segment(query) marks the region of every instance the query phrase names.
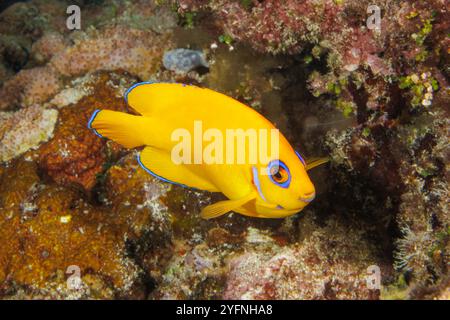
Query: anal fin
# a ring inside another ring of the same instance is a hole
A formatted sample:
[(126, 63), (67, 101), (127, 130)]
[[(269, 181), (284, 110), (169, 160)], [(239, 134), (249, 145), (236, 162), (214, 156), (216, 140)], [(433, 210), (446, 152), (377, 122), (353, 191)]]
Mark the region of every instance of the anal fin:
[(179, 164), (175, 164), (172, 160), (170, 154), (166, 151), (161, 150), (148, 146), (141, 151), (138, 157), (138, 161), (142, 168), (155, 177), (163, 181), (187, 187), (213, 192), (217, 192), (221, 191), (210, 182), (196, 174), (189, 165)]

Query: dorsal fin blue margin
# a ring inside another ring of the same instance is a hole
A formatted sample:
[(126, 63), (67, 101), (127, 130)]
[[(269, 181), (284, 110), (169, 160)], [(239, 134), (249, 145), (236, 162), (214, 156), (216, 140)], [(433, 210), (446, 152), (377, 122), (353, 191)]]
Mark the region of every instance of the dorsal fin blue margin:
[(92, 128), (92, 123), (97, 115), (101, 110), (100, 109), (96, 109), (91, 116), (88, 122), (88, 126), (87, 124), (88, 129), (92, 130), (95, 134), (101, 138), (103, 138), (103, 136), (102, 135), (98, 133), (96, 129)]
[(187, 85), (191, 86), (191, 84), (180, 83), (174, 82), (165, 82), (153, 81), (154, 80), (150, 81), (140, 82), (133, 85), (129, 88), (128, 88), (124, 94), (124, 98), (126, 103), (128, 104), (128, 96), (131, 91), (135, 88), (141, 85), (150, 84), (158, 84), (162, 83), (173, 84), (180, 84), (184, 87), (189, 86)]
[(306, 165), (307, 165), (305, 161), (302, 156), (301, 156), (299, 152), (295, 151), (296, 154), (305, 167), (306, 169)]
[(143, 82), (137, 83), (133, 85), (129, 88), (128, 88), (124, 94), (124, 98), (127, 104), (128, 104), (128, 94), (135, 88), (141, 85), (150, 84), (160, 83), (161, 82), (153, 81), (145, 81), (147, 82)]
[(145, 166), (142, 162), (140, 157), (141, 155), (142, 154), (138, 153), (137, 158), (138, 164), (148, 173), (158, 179), (165, 182), (187, 188), (197, 191), (202, 191), (198, 189), (193, 187), (188, 186), (184, 184), (178, 183), (167, 179), (163, 177), (158, 175)]

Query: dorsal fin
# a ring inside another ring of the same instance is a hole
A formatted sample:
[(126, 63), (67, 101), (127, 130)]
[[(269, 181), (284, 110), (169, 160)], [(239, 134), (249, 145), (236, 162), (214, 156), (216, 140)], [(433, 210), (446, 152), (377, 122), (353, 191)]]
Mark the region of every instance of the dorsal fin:
[(168, 107), (175, 107), (183, 103), (183, 99), (186, 94), (186, 90), (198, 89), (202, 89), (192, 85), (177, 83), (161, 82), (151, 81), (136, 83), (127, 90), (124, 95), (125, 100), (129, 106), (140, 114), (146, 116), (154, 115), (156, 109), (160, 110), (161, 108), (165, 110)]

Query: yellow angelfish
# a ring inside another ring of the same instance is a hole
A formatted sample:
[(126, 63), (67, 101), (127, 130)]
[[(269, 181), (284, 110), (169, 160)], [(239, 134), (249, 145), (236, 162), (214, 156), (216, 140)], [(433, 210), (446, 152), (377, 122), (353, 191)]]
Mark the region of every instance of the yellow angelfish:
[[(251, 108), (227, 96), (212, 90), (184, 84), (143, 82), (132, 86), (125, 94), (126, 101), (140, 116), (108, 110), (96, 110), (89, 120), (88, 127), (101, 137), (107, 137), (128, 148), (145, 146), (138, 156), (138, 162), (147, 172), (164, 181), (211, 192), (222, 192), (229, 200), (220, 201), (202, 209), (201, 216), (207, 219), (217, 217), (231, 211), (252, 217), (271, 218), (280, 218), (292, 215), (302, 210), (315, 196), (315, 188), (307, 173), (308, 170), (327, 161), (327, 159), (319, 159), (306, 163), (303, 159), (291, 146), (282, 133), (277, 136), (278, 141), (272, 140), (268, 143), (278, 142), (278, 158), (270, 158), (263, 161), (258, 158), (256, 162), (218, 162), (208, 163), (195, 161), (180, 163), (173, 160), (174, 149), (179, 145), (179, 139), (174, 139), (174, 132), (183, 133), (190, 133), (193, 138), (193, 148), (186, 151), (187, 155), (193, 150), (193, 156), (197, 158), (199, 145), (202, 153), (209, 146), (203, 147), (204, 140), (221, 140), (220, 135), (226, 136), (230, 129), (245, 131), (249, 129), (264, 130), (276, 129), (268, 120)], [(205, 134), (211, 128), (209, 137), (198, 136), (198, 132), (194, 132), (200, 123)], [(224, 151), (213, 148), (215, 153), (219, 154)], [(199, 143), (198, 138), (205, 139)], [(227, 156), (231, 151), (225, 150)], [(249, 150), (249, 142), (245, 150)]]

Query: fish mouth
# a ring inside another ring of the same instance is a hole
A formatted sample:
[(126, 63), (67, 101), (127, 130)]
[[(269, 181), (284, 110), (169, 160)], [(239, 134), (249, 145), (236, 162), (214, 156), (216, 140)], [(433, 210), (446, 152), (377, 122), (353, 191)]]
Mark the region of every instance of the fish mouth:
[(309, 203), (313, 201), (315, 199), (316, 195), (315, 192), (312, 196), (305, 198), (300, 197), (299, 199), (300, 201)]
[(259, 217), (270, 218), (284, 218), (295, 214), (299, 212), (303, 209), (304, 205), (294, 209), (287, 209), (280, 205), (276, 204), (268, 205), (264, 205), (260, 203), (256, 203), (256, 213), (257, 211)]

